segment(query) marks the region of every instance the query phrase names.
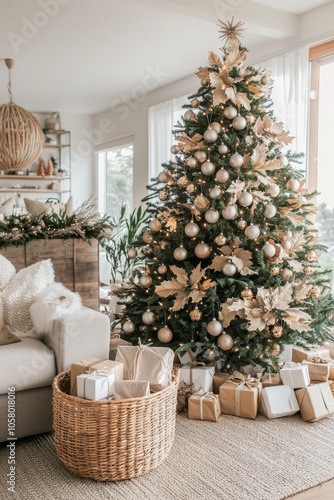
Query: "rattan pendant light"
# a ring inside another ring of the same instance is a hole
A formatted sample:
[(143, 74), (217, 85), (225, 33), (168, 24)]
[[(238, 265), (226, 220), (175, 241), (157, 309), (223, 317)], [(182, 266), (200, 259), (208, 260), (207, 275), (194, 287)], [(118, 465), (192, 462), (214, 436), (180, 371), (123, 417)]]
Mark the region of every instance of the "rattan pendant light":
[(11, 82), (11, 69), (14, 64), (14, 59), (5, 59), (5, 63), (9, 70), (8, 90), (9, 96), (9, 103), (0, 106), (0, 170), (21, 170), (30, 166), (40, 155), (45, 141), (45, 137), (41, 127), (37, 119), (29, 112), (13, 103), (12, 99)]

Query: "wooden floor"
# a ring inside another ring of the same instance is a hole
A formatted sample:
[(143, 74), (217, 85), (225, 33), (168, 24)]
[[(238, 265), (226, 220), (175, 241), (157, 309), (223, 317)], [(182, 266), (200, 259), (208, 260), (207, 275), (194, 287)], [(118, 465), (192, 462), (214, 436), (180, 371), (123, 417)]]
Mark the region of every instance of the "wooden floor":
[(287, 499), (300, 500), (334, 500), (334, 479), (329, 481), (306, 491), (292, 496)]

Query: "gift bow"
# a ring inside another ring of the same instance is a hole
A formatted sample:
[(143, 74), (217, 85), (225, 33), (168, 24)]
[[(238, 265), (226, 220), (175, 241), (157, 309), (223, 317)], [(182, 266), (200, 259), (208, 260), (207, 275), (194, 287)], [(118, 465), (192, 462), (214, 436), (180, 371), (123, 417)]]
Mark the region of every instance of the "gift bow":
[(300, 367), (301, 363), (291, 362), (287, 362), (285, 363), (283, 368), (295, 368)]
[(109, 377), (112, 373), (102, 369), (100, 370), (87, 371), (88, 376), (84, 380), (84, 396), (86, 393), (86, 382), (88, 378), (89, 380), (89, 376), (94, 375), (98, 375), (102, 377), (106, 377), (105, 378), (104, 388), (106, 384), (107, 386), (107, 398), (112, 391), (112, 385), (114, 384), (114, 380), (110, 380)]
[(332, 366), (334, 366), (334, 360), (330, 358), (323, 358), (322, 356), (318, 356), (310, 354), (307, 357), (307, 361), (309, 361), (313, 363), (320, 363), (329, 364)]
[(245, 385), (249, 389), (256, 388), (260, 389), (260, 380), (256, 379), (252, 377), (248, 374), (243, 374), (239, 371), (236, 371), (226, 380), (236, 385), (235, 402), (235, 416), (241, 416), (241, 390)]

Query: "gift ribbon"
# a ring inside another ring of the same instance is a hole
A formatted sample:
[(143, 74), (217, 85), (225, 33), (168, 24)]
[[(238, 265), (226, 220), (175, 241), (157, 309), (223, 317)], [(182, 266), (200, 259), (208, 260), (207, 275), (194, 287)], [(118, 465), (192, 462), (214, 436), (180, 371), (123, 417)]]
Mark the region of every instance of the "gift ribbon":
[(200, 420), (204, 420), (204, 409), (203, 404), (205, 399), (210, 399), (214, 401), (215, 405), (217, 404), (217, 399), (215, 395), (211, 392), (205, 392), (201, 390), (196, 394), (200, 396), (200, 401), (199, 399), (200, 405)]
[(259, 380), (254, 378), (247, 374), (243, 374), (237, 371), (235, 371), (227, 380), (236, 385), (235, 402), (235, 416), (241, 416), (241, 389), (245, 386), (250, 389), (255, 388), (259, 388), (260, 384)]
[(87, 373), (93, 373), (91, 372), (90, 371), (90, 370), (93, 366), (106, 361), (105, 359), (100, 359), (95, 361), (94, 361), (90, 363), (84, 367), (84, 372)]
[(307, 361), (309, 361), (313, 363), (318, 363), (329, 364), (332, 366), (334, 366), (334, 360), (330, 358), (324, 358), (321, 356), (317, 356), (310, 354), (307, 357)]
[(144, 352), (148, 352), (148, 353), (152, 354), (162, 361), (162, 365), (164, 366), (165, 370), (164, 370), (168, 377), (168, 383), (172, 382), (171, 381), (171, 372), (168, 370), (164, 360), (164, 355), (160, 354), (154, 350), (150, 347), (143, 344), (139, 341), (138, 347), (132, 363), (128, 369), (128, 376), (129, 380), (137, 380), (138, 373), (140, 366), (142, 357)]
[(106, 383), (107, 385), (107, 398), (112, 389), (112, 384), (115, 382), (108, 379), (111, 374), (111, 372), (107, 372), (106, 370), (95, 370), (97, 371), (88, 372), (88, 376), (84, 378), (84, 397), (86, 394), (86, 382), (92, 375), (96, 375), (107, 378), (106, 379), (103, 388), (103, 390)]

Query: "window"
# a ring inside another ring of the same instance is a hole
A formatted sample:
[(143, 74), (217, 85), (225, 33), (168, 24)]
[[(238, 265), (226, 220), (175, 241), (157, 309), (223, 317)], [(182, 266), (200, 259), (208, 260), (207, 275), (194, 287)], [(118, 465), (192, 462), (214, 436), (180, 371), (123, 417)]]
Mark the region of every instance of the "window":
[(334, 170), (332, 156), (332, 146), (334, 134), (334, 101), (332, 88), (334, 79), (334, 40), (310, 49), (311, 82), (310, 91), (310, 138), (309, 161), (309, 190), (316, 190), (320, 193), (316, 200), (318, 212), (316, 216), (316, 222), (319, 233), (319, 243), (327, 245), (328, 251), (322, 255), (320, 263), (323, 269), (332, 269), (332, 285), (334, 286), (334, 201), (333, 193), (334, 179)]
[(98, 152), (99, 181), (99, 211), (118, 219), (120, 214), (122, 204), (126, 204), (129, 214), (133, 208), (133, 143), (126, 143)]

